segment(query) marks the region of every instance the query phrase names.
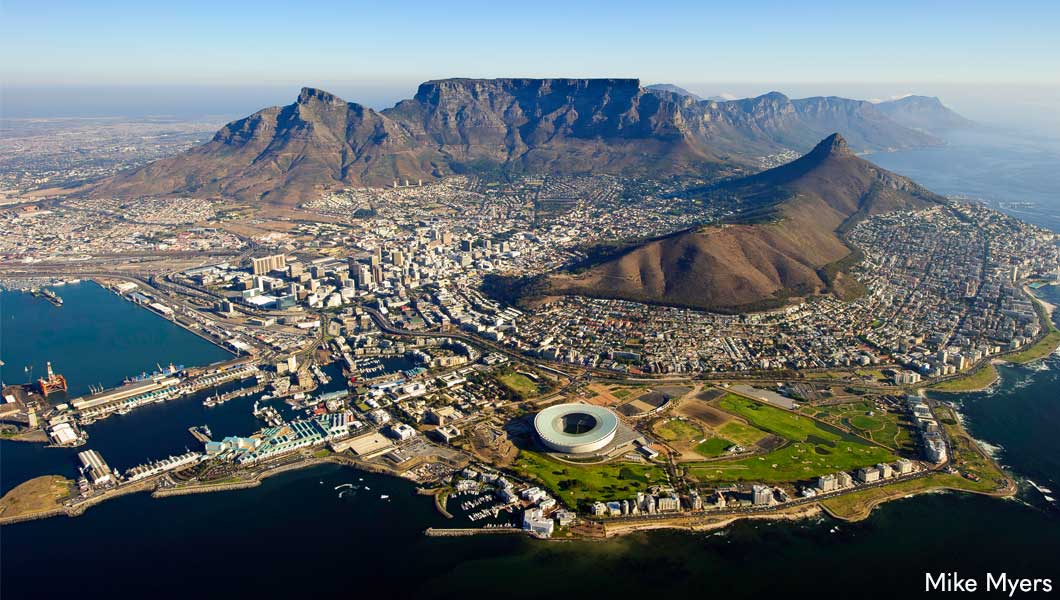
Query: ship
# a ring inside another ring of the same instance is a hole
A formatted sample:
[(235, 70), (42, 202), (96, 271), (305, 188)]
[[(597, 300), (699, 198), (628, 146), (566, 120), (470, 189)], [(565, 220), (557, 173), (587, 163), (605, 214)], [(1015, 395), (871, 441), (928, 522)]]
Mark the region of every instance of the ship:
[(35, 287), (30, 289), (30, 293), (35, 297), (41, 297), (47, 300), (57, 307), (61, 307), (63, 304), (63, 299), (49, 289), (43, 288), (37, 288)]
[(151, 373), (143, 372), (141, 374), (125, 378), (124, 382), (125, 384), (138, 382), (156, 378), (169, 376), (180, 372), (184, 370), (184, 365), (175, 365), (171, 363), (165, 369), (156, 364), (157, 370)]
[(56, 294), (52, 291), (48, 289), (44, 289), (42, 292), (43, 297), (53, 304), (55, 306), (60, 308), (63, 304), (63, 299)]

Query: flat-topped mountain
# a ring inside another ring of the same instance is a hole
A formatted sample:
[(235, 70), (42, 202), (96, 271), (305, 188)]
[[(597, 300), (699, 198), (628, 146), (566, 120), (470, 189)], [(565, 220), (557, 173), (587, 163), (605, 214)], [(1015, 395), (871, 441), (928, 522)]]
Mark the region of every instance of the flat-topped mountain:
[(760, 157), (790, 149), (806, 149), (829, 132), (840, 130), (858, 151), (915, 147), (939, 143), (938, 139), (895, 123), (867, 102), (832, 97), (792, 100), (778, 93), (728, 102), (702, 101), (670, 91), (642, 89), (637, 79), (445, 79), (422, 83), (414, 97), (386, 110), (376, 111), (317, 89), (304, 88), (293, 105), (268, 108), (224, 126), (210, 142), (181, 154), (113, 177), (98, 184), (90, 193), (102, 196), (184, 195), (215, 196), (289, 204), (310, 199), (326, 189), (353, 186), (386, 186), (397, 180), (429, 180), (450, 174), (502, 170), (518, 172), (569, 174), (597, 172), (646, 176), (695, 175), (754, 171)]
[(755, 175), (692, 192), (696, 194), (721, 194), (738, 200), (746, 217), (724, 224), (708, 226), (651, 241), (579, 274), (551, 275), (543, 289), (546, 294), (576, 294), (650, 302), (732, 312), (780, 305), (789, 296), (803, 296), (830, 291), (842, 297), (859, 287), (842, 269), (853, 253), (840, 237), (844, 230), (867, 216), (897, 210), (921, 208), (945, 200), (911, 181), (855, 156), (841, 135), (833, 134), (796, 161)]

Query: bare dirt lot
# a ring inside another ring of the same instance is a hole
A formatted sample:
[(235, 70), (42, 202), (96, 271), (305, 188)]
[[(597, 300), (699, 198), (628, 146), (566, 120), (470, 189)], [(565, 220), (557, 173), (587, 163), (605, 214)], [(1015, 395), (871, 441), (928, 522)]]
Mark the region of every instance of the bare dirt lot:
[(679, 405), (676, 411), (678, 415), (701, 421), (712, 428), (716, 428), (733, 419), (733, 416), (718, 409), (712, 406), (700, 397), (707, 392), (701, 392), (694, 397), (686, 399)]

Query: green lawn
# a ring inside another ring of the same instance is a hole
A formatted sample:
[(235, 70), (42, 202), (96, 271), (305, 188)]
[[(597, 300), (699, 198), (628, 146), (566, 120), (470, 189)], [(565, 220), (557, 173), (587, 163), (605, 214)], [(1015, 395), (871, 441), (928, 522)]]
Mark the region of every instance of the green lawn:
[(686, 421), (676, 419), (672, 419), (654, 427), (655, 433), (664, 440), (670, 442), (681, 440), (688, 441), (700, 439), (704, 438), (704, 432), (700, 428), (693, 424)]
[(793, 441), (804, 441), (811, 436), (830, 435), (835, 438), (840, 432), (833, 433), (824, 429), (813, 419), (808, 418), (731, 394), (728, 394), (719, 400), (718, 405), (721, 409), (744, 418), (752, 425), (760, 429)]
[(1048, 333), (1038, 342), (1030, 347), (1013, 354), (1006, 356), (1005, 360), (1015, 363), (1027, 363), (1047, 356), (1056, 350), (1060, 343), (1060, 331), (1053, 324), (1051, 320), (1048, 316), (1044, 307), (1041, 303), (1035, 296), (1031, 295), (1031, 299), (1035, 303), (1035, 307), (1041, 321), (1045, 323), (1048, 328)]
[(961, 489), (967, 489), (973, 491), (989, 491), (994, 489), (1004, 481), (1006, 477), (979, 449), (977, 444), (964, 430), (960, 425), (953, 411), (947, 407), (938, 407), (935, 412), (950, 441), (951, 455), (951, 465), (958, 469), (961, 474), (972, 474), (979, 477), (980, 481), (976, 482), (963, 477), (960, 478)]
[(1060, 332), (1054, 328), (1041, 340), (1030, 347), (1013, 354), (1005, 356), (1004, 360), (1015, 363), (1024, 364), (1045, 357), (1052, 353), (1060, 344)]
[(515, 372), (504, 374), (498, 376), (498, 380), (506, 387), (521, 398), (525, 399), (530, 398), (538, 394), (538, 387), (534, 382), (524, 375)]
[(928, 388), (934, 391), (955, 392), (974, 391), (984, 389), (993, 383), (998, 378), (998, 372), (992, 363), (988, 362), (975, 371), (956, 378), (933, 385)]
[(733, 443), (728, 440), (721, 438), (711, 438), (697, 445), (695, 451), (699, 454), (707, 458), (713, 458), (722, 455)]
[(909, 430), (910, 425), (904, 415), (878, 410), (870, 400), (859, 400), (853, 402), (824, 406), (810, 406), (802, 408), (804, 413), (811, 414), (818, 419), (848, 428), (865, 437), (892, 448), (913, 450), (916, 446)]
[(868, 516), (873, 506), (883, 502), (900, 498), (912, 494), (922, 493), (937, 489), (952, 489), (968, 491), (990, 492), (994, 487), (971, 481), (958, 475), (938, 473), (921, 478), (899, 482), (824, 499), (820, 503), (828, 509), (830, 513), (840, 518), (852, 520), (859, 520)]
[(688, 475), (702, 482), (720, 482), (753, 481), (772, 483), (788, 482), (813, 479), (819, 476), (840, 471), (850, 471), (862, 467), (895, 460), (895, 456), (886, 449), (856, 441), (849, 437), (849, 441), (838, 442), (833, 446), (818, 443), (794, 442), (780, 449), (761, 456), (725, 461), (689, 464)]
[(839, 471), (846, 471), (897, 459), (892, 452), (809, 418), (764, 405), (733, 395), (728, 395), (719, 400), (719, 407), (746, 419), (755, 427), (782, 437), (789, 441), (787, 445), (766, 455), (732, 460), (689, 464), (688, 475), (698, 480), (711, 482), (756, 481), (776, 483), (811, 479), (818, 476)]
[(768, 436), (768, 433), (745, 424), (736, 420), (725, 423), (717, 428), (717, 433), (725, 439), (731, 440), (735, 443), (745, 447), (750, 447)]
[(512, 467), (526, 478), (536, 480), (558, 498), (571, 506), (578, 507), (586, 502), (605, 501), (628, 498), (652, 485), (663, 484), (668, 480), (663, 469), (653, 464), (618, 462), (589, 465), (578, 465), (561, 462), (540, 453), (522, 450)]

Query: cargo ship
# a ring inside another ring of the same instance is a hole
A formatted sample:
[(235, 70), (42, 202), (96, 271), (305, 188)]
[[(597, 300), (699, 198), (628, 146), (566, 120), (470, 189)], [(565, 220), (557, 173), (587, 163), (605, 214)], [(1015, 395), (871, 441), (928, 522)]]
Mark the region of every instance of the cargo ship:
[(62, 298), (49, 289), (31, 288), (31, 294), (35, 297), (42, 297), (50, 302), (56, 307), (60, 307), (64, 304)]
[(164, 368), (156, 364), (157, 370), (151, 373), (143, 372), (141, 374), (134, 376), (125, 378), (124, 382), (125, 384), (145, 381), (157, 378), (170, 376), (178, 373), (184, 370), (184, 365), (173, 365), (172, 363), (165, 368)]

